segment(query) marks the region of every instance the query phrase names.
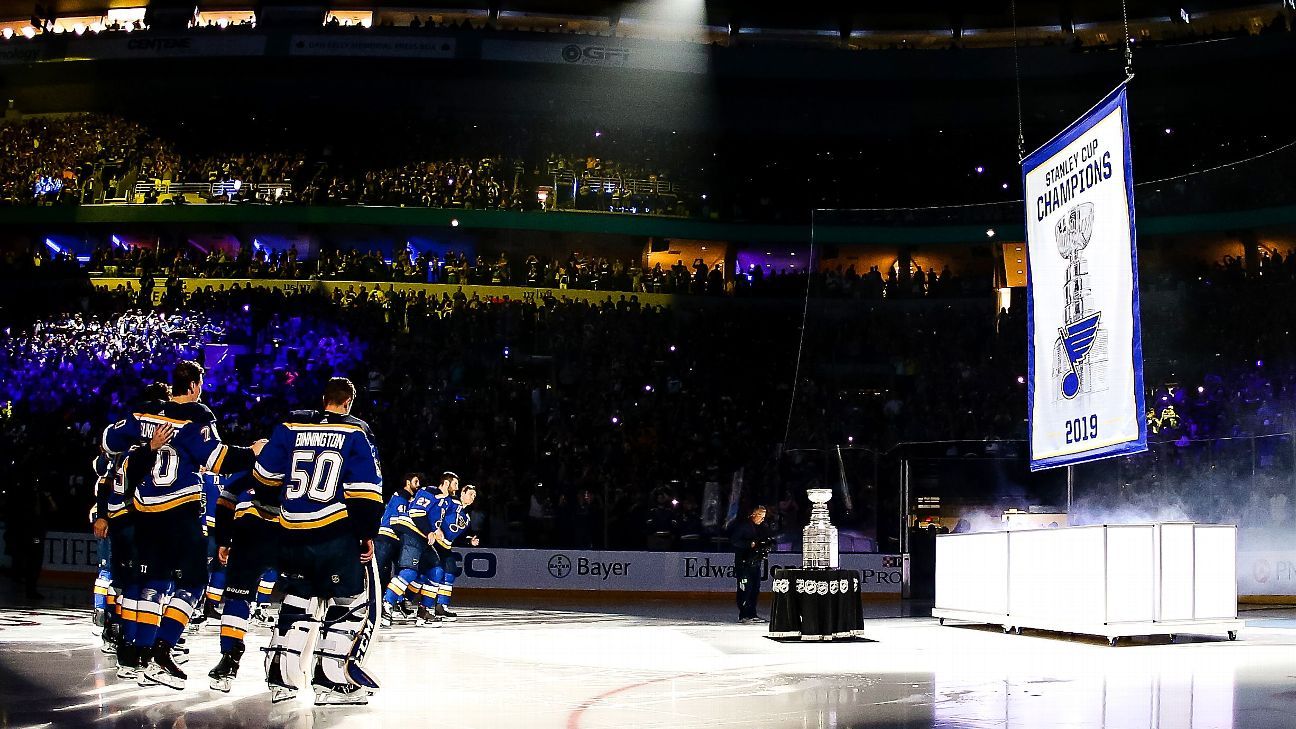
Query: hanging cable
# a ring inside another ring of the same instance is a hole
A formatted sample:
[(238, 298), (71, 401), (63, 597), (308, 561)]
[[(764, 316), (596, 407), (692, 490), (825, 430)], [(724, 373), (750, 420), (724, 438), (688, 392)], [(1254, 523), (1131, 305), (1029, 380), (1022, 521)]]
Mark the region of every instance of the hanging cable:
[(813, 267), (816, 217), (817, 210), (812, 209), (810, 235), (809, 258), (807, 262), (806, 275), (807, 279), (798, 347), (787, 420), (782, 448), (785, 448), (790, 436), (790, 430), (796, 398), (799, 380), (799, 374), (803, 353), (805, 335), (808, 318), (808, 308)]
[(1021, 82), (1021, 75), (1018, 46), (1018, 32), (1015, 0), (1011, 0), (1011, 14), (1013, 45), (1014, 71), (1016, 95), (1017, 130), (1017, 150), (1019, 163), (1025, 158), (1024, 125), (1023, 120)]
[(1125, 75), (1127, 81), (1133, 77), (1133, 64), (1132, 41), (1130, 34), (1128, 17), (1127, 0), (1121, 0), (1121, 4), (1123, 27), (1123, 35), (1125, 66)]
[[(1258, 161), (1286, 151), (1296, 147), (1296, 138), (1269, 150), (1246, 157), (1214, 165), (1203, 169), (1134, 183), (1136, 189), (1183, 179), (1191, 179)], [(863, 207), (844, 209), (851, 212), (862, 213), (882, 213), (919, 212), (945, 210), (957, 210), (1014, 206), (1023, 203), (1022, 197), (994, 202), (917, 206), (878, 207), (870, 208)]]

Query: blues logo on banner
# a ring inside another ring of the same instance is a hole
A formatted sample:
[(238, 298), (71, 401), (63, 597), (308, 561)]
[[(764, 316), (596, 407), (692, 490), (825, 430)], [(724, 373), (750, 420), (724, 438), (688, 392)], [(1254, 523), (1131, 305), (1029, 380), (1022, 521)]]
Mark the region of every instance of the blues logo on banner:
[(1028, 413), (1033, 471), (1146, 450), (1136, 245), (1126, 88), (1124, 84), (1023, 163), (1028, 261)]

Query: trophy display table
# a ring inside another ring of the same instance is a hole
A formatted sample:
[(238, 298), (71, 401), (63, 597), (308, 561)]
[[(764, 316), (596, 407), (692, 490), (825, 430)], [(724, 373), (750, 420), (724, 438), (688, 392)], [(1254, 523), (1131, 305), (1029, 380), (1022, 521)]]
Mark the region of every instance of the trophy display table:
[(776, 569), (772, 575), (773, 602), (770, 614), (769, 638), (798, 638), (804, 641), (827, 641), (863, 637), (863, 613), (860, 590), (860, 573), (854, 570), (838, 569)]

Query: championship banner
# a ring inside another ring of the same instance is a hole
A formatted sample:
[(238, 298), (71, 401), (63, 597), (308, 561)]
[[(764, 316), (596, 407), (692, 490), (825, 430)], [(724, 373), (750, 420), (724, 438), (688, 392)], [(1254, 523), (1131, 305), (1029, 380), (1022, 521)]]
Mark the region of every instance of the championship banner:
[(1126, 88), (1124, 84), (1023, 163), (1028, 261), (1028, 413), (1032, 471), (1079, 463), (1146, 450), (1136, 245)]

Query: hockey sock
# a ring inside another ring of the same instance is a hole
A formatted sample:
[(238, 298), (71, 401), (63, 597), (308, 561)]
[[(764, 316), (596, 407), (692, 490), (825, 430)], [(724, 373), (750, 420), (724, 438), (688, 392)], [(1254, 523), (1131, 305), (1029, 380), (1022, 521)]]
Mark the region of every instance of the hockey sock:
[(204, 593), (205, 598), (214, 606), (220, 604), (223, 598), (224, 588), (226, 584), (226, 574), (224, 570), (214, 571), (210, 574), (208, 583)]
[(256, 598), (256, 603), (259, 605), (270, 603), (278, 575), (277, 569), (269, 569), (264, 572), (259, 581)]
[(443, 585), (443, 581), (445, 573), (444, 569), (438, 564), (434, 567), (425, 575), (422, 606), (429, 609), (434, 607)]
[(247, 600), (231, 597), (224, 602), (221, 620), (220, 639), (220, 649), (222, 653), (229, 653), (236, 648), (243, 645), (251, 610)]
[(134, 644), (138, 625), (138, 603), (141, 589), (137, 586), (129, 586), (124, 589), (120, 602), (121, 609), (120, 614), (122, 622), (122, 636), (124, 642)]
[(95, 580), (93, 601), (95, 610), (105, 610), (109, 607), (107, 599), (111, 581), (111, 574), (109, 570), (105, 569), (100, 569)]
[(170, 597), (163, 612), (162, 620), (157, 633), (157, 640), (161, 641), (170, 646), (175, 646), (179, 640), (188, 624), (197, 600), (196, 589), (177, 589)]
[(384, 602), (389, 605), (394, 605), (401, 599), (409, 585), (417, 579), (417, 574), (415, 570), (411, 568), (405, 568), (400, 570), (399, 574), (393, 577), (388, 586), (384, 596)]
[(451, 573), (445, 572), (441, 583), (437, 601), (442, 606), (448, 607), (451, 599), (453, 584), (455, 580), (455, 576)]
[(141, 591), (137, 606), (137, 627), (134, 644), (145, 650), (151, 649), (155, 642), (162, 619), (162, 604), (171, 588), (171, 583), (164, 581), (149, 580)]

